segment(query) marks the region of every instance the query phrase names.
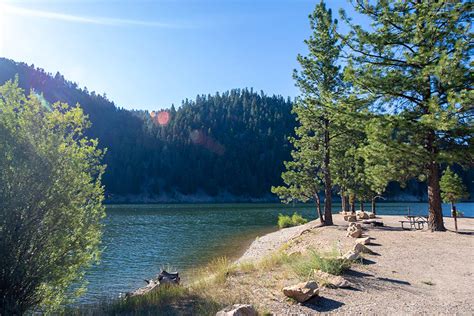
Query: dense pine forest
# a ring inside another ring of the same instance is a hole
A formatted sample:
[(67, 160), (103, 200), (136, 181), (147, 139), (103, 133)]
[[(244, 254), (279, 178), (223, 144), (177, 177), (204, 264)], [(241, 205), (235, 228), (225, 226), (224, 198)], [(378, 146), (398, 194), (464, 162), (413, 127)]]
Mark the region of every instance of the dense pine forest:
[[(125, 110), (118, 107), (104, 95), (79, 87), (76, 83), (66, 80), (59, 72), (54, 76), (35, 66), (2, 58), (0, 62), (0, 85), (18, 75), (19, 85), (27, 91), (32, 90), (49, 102), (63, 101), (71, 105), (80, 104), (92, 123), (87, 136), (99, 139), (100, 146), (108, 149), (103, 162), (107, 165), (103, 180), (108, 201), (155, 201), (230, 200), (275, 199), (270, 192), (270, 187), (281, 184), (280, 175), (284, 168), (283, 161), (290, 159), (291, 145), (287, 139), (294, 134), (295, 118), (291, 112), (292, 101), (281, 96), (269, 96), (251, 89), (237, 89), (212, 95), (201, 95), (192, 100), (185, 100), (178, 108), (172, 107), (154, 112)], [(425, 185), (412, 180), (403, 191), (396, 183), (389, 185), (386, 195), (390, 198), (405, 195), (423, 199), (426, 189)], [(472, 171), (466, 172), (459, 170), (472, 196), (474, 175)]]

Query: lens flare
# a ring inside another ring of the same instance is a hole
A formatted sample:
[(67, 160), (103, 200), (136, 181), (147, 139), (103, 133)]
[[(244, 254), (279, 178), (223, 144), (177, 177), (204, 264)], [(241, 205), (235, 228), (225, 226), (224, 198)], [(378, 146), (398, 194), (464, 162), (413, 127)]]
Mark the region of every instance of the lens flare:
[(168, 124), (170, 120), (170, 116), (169, 112), (165, 111), (162, 111), (158, 112), (152, 111), (150, 114), (152, 121), (162, 126), (164, 126)]
[(162, 126), (167, 125), (169, 122), (170, 118), (170, 114), (166, 111), (162, 111), (158, 113), (157, 118), (157, 122)]

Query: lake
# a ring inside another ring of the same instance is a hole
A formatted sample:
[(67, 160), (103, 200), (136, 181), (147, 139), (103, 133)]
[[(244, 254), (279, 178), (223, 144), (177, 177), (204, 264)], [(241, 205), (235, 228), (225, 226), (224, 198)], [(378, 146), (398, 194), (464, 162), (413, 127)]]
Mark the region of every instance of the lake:
[[(218, 256), (237, 257), (241, 254), (255, 237), (275, 230), (278, 213), (291, 214), (296, 211), (309, 219), (315, 219), (314, 205), (248, 204), (161, 204), (159, 205), (108, 205), (102, 246), (103, 250), (101, 264), (93, 267), (88, 272), (86, 277), (89, 282), (87, 293), (80, 299), (78, 303), (90, 303), (119, 295), (145, 285), (144, 280), (156, 276), (162, 267), (172, 270), (184, 271), (201, 266)], [(383, 215), (406, 215), (408, 206), (412, 214), (427, 214), (427, 203), (377, 203), (377, 213)], [(474, 217), (474, 203), (459, 203), (457, 208), (469, 217)], [(450, 216), (450, 205), (442, 205), (445, 216)], [(340, 205), (335, 203), (334, 212), (339, 212)]]

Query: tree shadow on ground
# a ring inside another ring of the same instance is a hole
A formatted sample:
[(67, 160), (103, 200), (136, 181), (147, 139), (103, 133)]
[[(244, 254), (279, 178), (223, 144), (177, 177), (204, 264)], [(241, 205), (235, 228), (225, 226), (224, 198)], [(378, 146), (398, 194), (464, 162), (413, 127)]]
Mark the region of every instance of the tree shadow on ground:
[(345, 304), (343, 303), (329, 298), (323, 297), (316, 297), (312, 299), (311, 299), (303, 304), (302, 305), (318, 312), (329, 312), (339, 308)]
[(375, 226), (377, 227), (372, 227), (369, 229), (373, 230), (390, 231), (408, 231), (410, 230), (404, 229), (400, 228), (402, 227), (386, 226)]
[(389, 282), (402, 285), (411, 285), (411, 283), (406, 281), (394, 279), (381, 277), (377, 277), (376, 279), (382, 281)]
[(457, 232), (453, 230), (448, 229), (448, 231), (456, 233), (462, 235), (474, 235), (474, 231), (470, 230), (458, 230)]

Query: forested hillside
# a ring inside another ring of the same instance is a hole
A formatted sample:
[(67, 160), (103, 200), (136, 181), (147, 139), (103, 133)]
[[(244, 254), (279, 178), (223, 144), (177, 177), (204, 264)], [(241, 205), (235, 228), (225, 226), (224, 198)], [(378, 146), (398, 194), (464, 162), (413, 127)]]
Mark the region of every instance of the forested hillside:
[[(37, 93), (43, 94), (48, 102), (62, 101), (74, 105), (78, 102), (88, 115), (92, 124), (87, 136), (99, 139), (101, 147), (107, 147), (105, 159), (107, 166), (103, 181), (109, 201), (148, 201), (156, 200), (173, 201), (200, 198), (207, 198), (248, 200), (257, 198), (270, 199), (270, 186), (280, 184), (284, 161), (289, 159), (290, 145), (287, 139), (293, 134), (295, 119), (291, 111), (292, 101), (279, 96), (270, 96), (247, 89), (238, 89), (212, 95), (201, 95), (192, 100), (185, 100), (177, 109), (173, 106), (160, 112), (130, 111), (119, 108), (105, 96), (79, 87), (76, 83), (66, 80), (59, 72), (54, 76), (39, 68), (0, 58), (0, 84), (18, 75), (20, 86), (27, 90), (33, 89)], [(413, 181), (402, 192), (397, 185), (389, 185), (387, 196), (403, 194), (422, 197), (425, 190), (419, 182)], [(474, 176), (471, 171), (462, 173), (471, 193), (474, 189), (472, 180)]]
[(146, 111), (128, 111), (117, 107), (103, 95), (99, 95), (64, 79), (59, 73), (53, 76), (38, 68), (6, 59), (0, 59), (0, 83), (13, 78), (18, 74), (20, 86), (43, 94), (48, 102), (63, 101), (72, 105), (79, 103), (89, 117), (92, 123), (87, 136), (98, 138), (101, 146), (107, 148), (105, 159), (107, 166), (104, 181), (108, 197), (113, 199), (122, 196), (157, 197), (173, 199), (175, 194), (203, 196), (230, 195), (246, 198), (269, 197), (269, 187), (279, 183), (282, 163), (289, 155), (288, 137), (293, 131), (294, 119), (291, 113), (291, 101), (280, 96), (269, 96), (249, 90), (234, 90), (220, 94), (199, 96), (193, 101), (185, 100), (177, 110), (173, 107), (161, 113), (166, 114), (167, 122), (159, 122)]

